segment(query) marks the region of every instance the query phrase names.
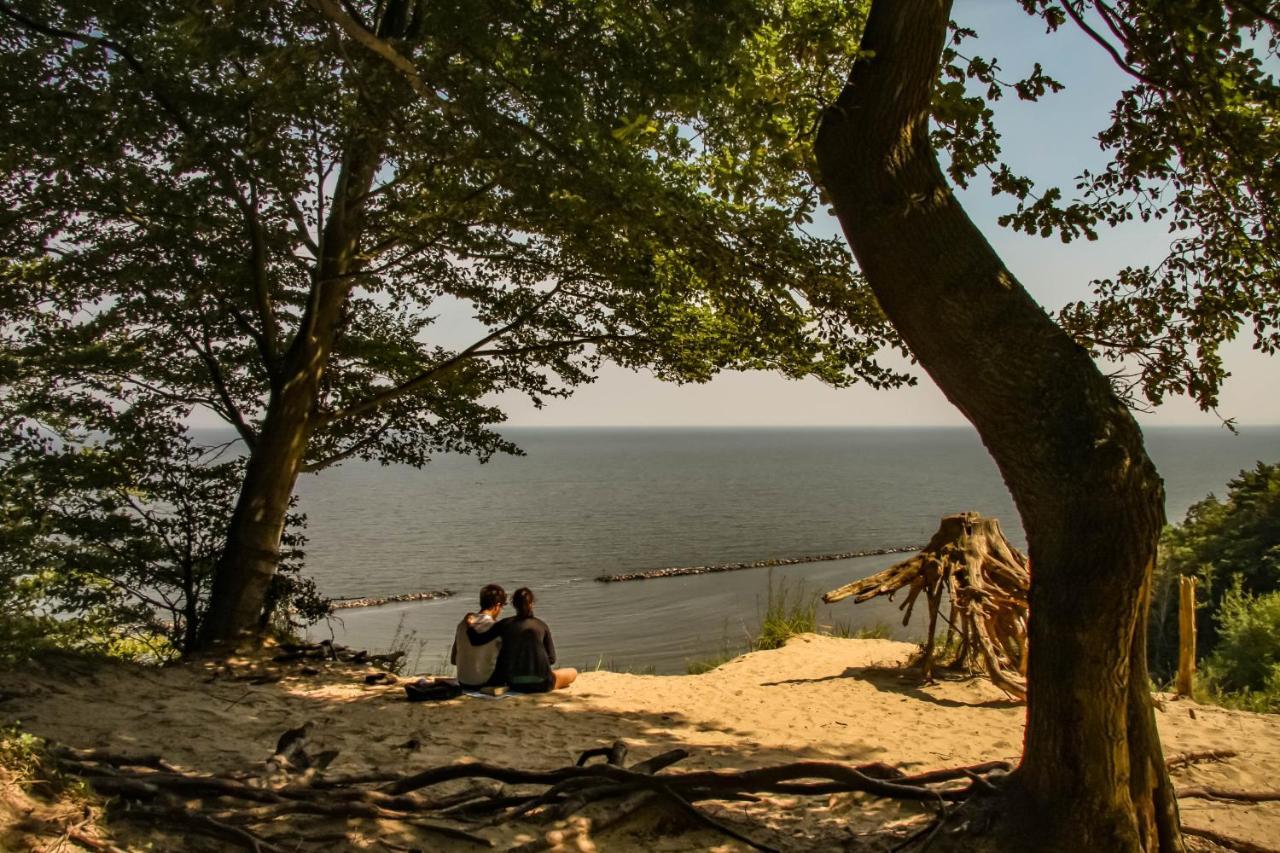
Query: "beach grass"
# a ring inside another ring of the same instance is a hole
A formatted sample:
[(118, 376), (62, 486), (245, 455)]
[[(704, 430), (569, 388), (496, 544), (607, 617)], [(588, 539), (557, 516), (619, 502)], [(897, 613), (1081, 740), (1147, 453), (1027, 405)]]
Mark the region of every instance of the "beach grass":
[(686, 673), (699, 674), (711, 671), (743, 653), (781, 648), (792, 637), (806, 633), (823, 633), (842, 638), (881, 639), (890, 637), (892, 632), (888, 625), (882, 623), (855, 629), (849, 621), (828, 625), (819, 625), (817, 619), (819, 595), (806, 587), (803, 581), (794, 583), (786, 578), (775, 581), (771, 571), (765, 596), (759, 607), (760, 623), (755, 635), (748, 635), (746, 642), (736, 646), (728, 640), (727, 624), (721, 649), (712, 655), (686, 661)]
[(790, 637), (805, 633), (816, 633), (818, 628), (817, 621), (818, 594), (807, 590), (803, 582), (792, 584), (785, 577), (775, 585), (771, 572), (769, 577), (767, 595), (762, 612), (760, 626), (751, 646), (752, 651), (777, 649), (783, 646)]
[(652, 664), (635, 666), (620, 664), (614, 659), (607, 659), (601, 654), (595, 663), (579, 667), (580, 672), (599, 671), (638, 675), (657, 675), (656, 665)]
[[(428, 645), (427, 641), (419, 637), (416, 629), (406, 629), (406, 614), (401, 613), (385, 654), (403, 653), (404, 654), (387, 669), (397, 675), (419, 672), (424, 654)], [(445, 674), (451, 667), (445, 657), (443, 665), (437, 660), (434, 674)]]
[(880, 621), (868, 626), (854, 627), (852, 620), (846, 619), (827, 625), (819, 625), (819, 633), (843, 639), (894, 639), (892, 626), (886, 622)]

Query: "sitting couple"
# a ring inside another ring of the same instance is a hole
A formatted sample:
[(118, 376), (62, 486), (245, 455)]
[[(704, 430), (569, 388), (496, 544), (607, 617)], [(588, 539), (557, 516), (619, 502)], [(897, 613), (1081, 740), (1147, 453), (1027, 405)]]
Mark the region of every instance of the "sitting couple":
[(476, 690), (482, 687), (505, 686), (514, 691), (528, 693), (547, 692), (568, 687), (579, 673), (573, 668), (552, 669), (556, 655), (550, 631), (545, 623), (533, 615), (534, 595), (529, 588), (519, 588), (512, 597), (516, 615), (497, 620), (507, 601), (506, 591), (495, 583), (484, 587), (480, 593), (480, 613), (467, 615), (457, 627), (451, 660), (457, 667), (457, 681), (463, 689)]

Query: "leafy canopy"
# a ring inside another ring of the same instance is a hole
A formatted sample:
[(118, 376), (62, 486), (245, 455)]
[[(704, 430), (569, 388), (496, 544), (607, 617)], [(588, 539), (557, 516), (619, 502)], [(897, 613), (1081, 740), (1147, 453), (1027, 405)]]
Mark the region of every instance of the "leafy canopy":
[[(843, 384), (860, 376), (880, 385), (902, 380), (873, 361), (877, 348), (895, 343), (839, 241), (810, 238), (793, 228), (816, 204), (795, 177), (805, 124), (839, 80), (815, 58), (850, 48), (861, 19), (839, 3), (522, 3), (408, 3), (398, 39), (375, 37), (385, 4), (349, 4), (338, 10), (352, 28), (410, 62), (417, 85), (324, 14), (323, 5), (0, 2), (6, 116), (0, 175), (10, 206), (1, 225), (8, 398), (33, 416), (61, 396), (160, 397), (185, 410), (210, 410), (238, 429), (250, 446), (307, 302), (315, 297), (337, 173), (357, 142), (379, 151), (377, 177), (361, 199), (358, 239), (339, 341), (329, 363), (309, 459), (315, 466), (350, 454), (419, 465), (438, 450), (511, 450), (485, 426), (501, 419), (493, 394), (512, 390), (542, 401), (586, 380), (603, 357), (680, 381), (705, 380), (721, 367), (766, 368)], [(474, 318), (475, 349), (433, 343), (432, 324), (444, 310)], [(714, 96), (728, 93), (772, 102), (771, 110), (725, 127)], [(845, 307), (839, 312), (801, 302), (798, 284)], [(802, 86), (813, 98), (791, 106), (785, 96)]]
[(1018, 0), (1026, 11), (1043, 19), (1048, 31), (1076, 27), (1099, 49), (1090, 60), (1115, 62), (1130, 79), (1097, 138), (1109, 161), (1099, 172), (1081, 170), (1074, 188), (1040, 187), (1002, 162), (990, 102), (1008, 93), (1031, 101), (1062, 87), (1037, 64), (1025, 80), (1002, 81), (998, 59), (965, 55), (963, 45), (975, 32), (958, 26), (944, 58), (944, 75), (935, 98), (936, 142), (949, 151), (951, 178), (963, 186), (980, 172), (989, 175), (993, 192), (1010, 196), (1017, 202), (1000, 224), (1035, 235), (1095, 239), (1099, 228), (1136, 220), (1165, 222), (1169, 236), (1168, 252), (1157, 264), (1128, 266), (1092, 285), (1093, 297), (1067, 304), (1057, 319), (1096, 355), (1119, 363), (1118, 386), (1131, 402), (1160, 403), (1167, 394), (1187, 394), (1205, 409), (1214, 408), (1227, 373), (1219, 354), (1221, 346), (1244, 332), (1252, 335), (1254, 348), (1271, 355), (1280, 347), (1280, 168), (1280, 87), (1277, 83), (1280, 16), (1262, 0)]

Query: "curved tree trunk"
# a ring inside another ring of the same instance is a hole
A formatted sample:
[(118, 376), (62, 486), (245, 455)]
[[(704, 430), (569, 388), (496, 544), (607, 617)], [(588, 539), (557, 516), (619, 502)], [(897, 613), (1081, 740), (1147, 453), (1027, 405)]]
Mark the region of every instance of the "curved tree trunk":
[(309, 305), (278, 369), (257, 443), (251, 450), (243, 484), (232, 515), (226, 543), (215, 570), (209, 608), (201, 627), (197, 650), (231, 647), (244, 640), (258, 638), (268, 591), (279, 562), (281, 539), (290, 502), (315, 423), (324, 372), (341, 327), (342, 317), (359, 265), (359, 241), (364, 229), (364, 201), (379, 166), (384, 140), (360, 139), (343, 162), (335, 189), (333, 205), (324, 227), (321, 255)]
[(1064, 850), (1181, 850), (1176, 803), (1161, 757), (1145, 666), (1145, 618), (1151, 568), (1163, 517), (1163, 486), (1143, 448), (1139, 428), (1086, 353), (1059, 328), (1015, 280), (951, 194), (927, 137), (930, 98), (947, 32), (950, 0), (874, 0), (857, 62), (844, 92), (823, 118), (816, 144), (820, 176), (852, 249), (886, 313), (924, 368), (977, 429), (1012, 493), (1027, 530), (1031, 565), (1027, 730), (1023, 758), (1007, 792), (1009, 800), (997, 836), (1008, 849)]

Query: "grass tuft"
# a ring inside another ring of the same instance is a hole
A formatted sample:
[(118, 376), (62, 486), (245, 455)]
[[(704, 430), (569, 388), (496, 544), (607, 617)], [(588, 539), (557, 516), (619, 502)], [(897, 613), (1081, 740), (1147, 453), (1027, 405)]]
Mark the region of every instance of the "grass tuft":
[(803, 582), (793, 586), (784, 577), (776, 586), (770, 572), (767, 595), (759, 629), (751, 646), (752, 650), (768, 650), (780, 648), (792, 637), (800, 634), (817, 632), (817, 594), (807, 591)]

